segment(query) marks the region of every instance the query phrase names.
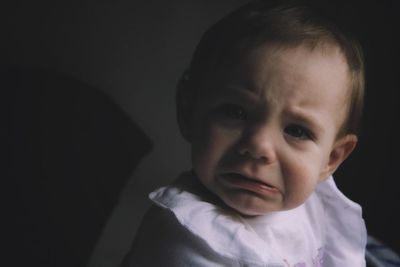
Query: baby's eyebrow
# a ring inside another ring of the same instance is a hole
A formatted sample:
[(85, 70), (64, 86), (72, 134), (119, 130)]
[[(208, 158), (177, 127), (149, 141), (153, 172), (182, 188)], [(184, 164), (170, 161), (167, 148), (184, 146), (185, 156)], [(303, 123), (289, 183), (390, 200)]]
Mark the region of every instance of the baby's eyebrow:
[(322, 126), (322, 123), (319, 118), (310, 112), (305, 111), (298, 109), (292, 108), (288, 109), (284, 111), (284, 116), (303, 122), (306, 126), (310, 127), (312, 130), (316, 131), (321, 132), (324, 130)]
[(221, 87), (221, 94), (232, 94), (232, 93), (241, 98), (245, 98), (243, 99), (250, 102), (255, 102), (259, 101), (260, 96), (256, 90), (251, 88), (250, 86), (231, 84), (226, 84), (222, 86)]

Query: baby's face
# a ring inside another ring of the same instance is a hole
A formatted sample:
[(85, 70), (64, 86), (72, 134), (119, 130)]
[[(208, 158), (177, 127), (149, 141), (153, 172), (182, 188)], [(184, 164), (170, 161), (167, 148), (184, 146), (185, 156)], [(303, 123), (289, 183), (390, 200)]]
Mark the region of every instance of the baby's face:
[(347, 64), (339, 50), (333, 47), (324, 49), (318, 48), (312, 50), (304, 46), (283, 49), (271, 46), (262, 46), (250, 52), (241, 63), (222, 71), (218, 79), (204, 89), (195, 107), (191, 141), (193, 166), (195, 172), (202, 183), (210, 190), (217, 195), (229, 206), (245, 215), (257, 215), (269, 212), (292, 209), (302, 204), (313, 191), (317, 184), (327, 178), (336, 168), (356, 143), (345, 146), (346, 151), (336, 150), (349, 140), (338, 139), (337, 135), (346, 115), (349, 79)]

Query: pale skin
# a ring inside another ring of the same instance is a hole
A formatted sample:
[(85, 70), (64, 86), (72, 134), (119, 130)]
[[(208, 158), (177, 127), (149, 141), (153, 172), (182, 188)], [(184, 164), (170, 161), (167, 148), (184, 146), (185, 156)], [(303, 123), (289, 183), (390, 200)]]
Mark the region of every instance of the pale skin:
[[(191, 145), (193, 169), (201, 183), (231, 208), (244, 215), (261, 215), (273, 211), (281, 211), (295, 208), (304, 203), (314, 190), (317, 184), (327, 179), (347, 157), (356, 146), (357, 138), (354, 134), (338, 134), (347, 115), (349, 88), (349, 73), (346, 61), (337, 46), (326, 44), (312, 48), (304, 45), (285, 47), (274, 45), (265, 45), (252, 50), (239, 63), (221, 71), (218, 79), (208, 83), (196, 101), (189, 120), (182, 119), (185, 109), (179, 106), (188, 93), (178, 95), (178, 118), (182, 132)], [(192, 89), (180, 88), (187, 91)]]

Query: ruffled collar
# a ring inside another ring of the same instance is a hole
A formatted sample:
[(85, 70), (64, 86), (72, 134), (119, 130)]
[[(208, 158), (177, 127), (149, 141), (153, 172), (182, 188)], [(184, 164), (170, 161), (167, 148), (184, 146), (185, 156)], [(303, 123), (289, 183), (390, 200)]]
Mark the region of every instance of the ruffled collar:
[[(325, 182), (321, 183), (306, 203), (295, 209), (288, 211), (271, 213), (267, 215), (250, 218), (245, 218), (224, 205), (220, 200), (206, 190), (191, 173), (187, 172), (180, 176), (175, 183), (170, 186), (160, 188), (150, 194), (150, 198), (160, 207), (171, 210), (179, 222), (196, 236), (204, 241), (215, 251), (221, 255), (237, 261), (244, 265), (259, 266), (311, 266), (320, 267), (323, 261), (325, 266), (366, 266), (361, 263), (353, 265), (348, 263), (360, 261), (359, 257), (363, 259), (366, 236), (365, 226), (361, 216), (361, 208), (355, 203), (346, 198), (336, 187), (331, 177)], [(314, 251), (313, 256), (309, 255), (305, 259), (293, 260), (292, 253), (301, 258), (309, 251)], [(336, 242), (338, 237), (345, 246), (348, 251), (344, 251), (342, 247), (338, 248)], [(333, 260), (339, 256), (345, 263), (341, 265)]]

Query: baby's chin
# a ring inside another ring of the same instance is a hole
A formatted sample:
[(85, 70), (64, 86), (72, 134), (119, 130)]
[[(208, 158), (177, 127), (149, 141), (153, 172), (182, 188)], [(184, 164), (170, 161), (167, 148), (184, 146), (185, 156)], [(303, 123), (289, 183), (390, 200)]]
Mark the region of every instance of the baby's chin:
[(226, 205), (236, 212), (243, 216), (248, 217), (260, 216), (265, 215), (272, 212), (276, 212), (289, 210), (291, 208), (286, 208), (278, 203), (269, 203), (261, 199), (257, 199), (255, 196), (249, 199), (244, 199), (240, 200), (222, 196), (221, 199)]

